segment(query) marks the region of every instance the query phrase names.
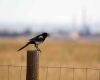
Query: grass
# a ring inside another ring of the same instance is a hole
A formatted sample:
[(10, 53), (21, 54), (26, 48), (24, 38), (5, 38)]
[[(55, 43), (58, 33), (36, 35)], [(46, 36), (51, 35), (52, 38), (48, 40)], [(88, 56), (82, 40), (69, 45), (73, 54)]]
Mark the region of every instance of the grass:
[[(90, 42), (84, 41), (78, 40), (80, 41), (74, 41), (58, 40), (46, 40), (45, 43), (44, 43), (39, 46), (42, 51), (42, 53), (40, 55), (40, 66), (65, 66), (74, 67), (72, 66), (79, 67), (85, 67), (100, 68), (100, 43), (98, 42)], [(26, 50), (29, 49), (33, 49), (35, 48), (31, 45), (29, 46), (23, 50), (19, 52), (16, 52), (18, 48), (19, 48), (24, 44), (26, 40), (20, 39), (1, 39), (0, 42), (0, 64), (3, 65), (26, 65)], [(59, 72), (56, 72), (60, 70), (58, 70), (54, 69), (56, 70), (49, 70), (50, 73), (48, 74), (51, 75), (51, 77), (49, 75), (49, 79), (47, 80), (57, 80), (58, 78)], [(66, 74), (66, 70), (63, 71), (63, 76), (67, 77), (62, 80), (71, 79), (69, 78), (73, 75), (67, 73)], [(42, 78), (40, 75), (41, 79), (41, 80), (45, 80), (43, 76), (44, 76), (46, 71), (45, 69), (41, 69), (41, 73), (43, 73)], [(80, 72), (84, 74), (84, 71), (78, 71), (76, 75), (80, 75)], [(0, 75), (4, 73), (5, 75), (5, 68), (3, 71), (0, 71)], [(11, 73), (13, 75), (14, 75), (16, 71), (12, 71), (14, 70), (12, 68)], [(93, 71), (92, 71), (90, 76), (95, 74), (93, 72)], [(4, 78), (6, 77), (3, 77), (2, 80), (8, 80)], [(86, 80), (83, 78), (84, 79), (80, 79), (80, 76), (78, 80)], [(67, 72), (71, 73), (71, 70), (68, 70)], [(97, 80), (94, 78), (90, 79), (93, 80)], [(54, 74), (55, 76), (56, 77), (52, 77)], [(17, 79), (18, 77), (15, 79), (18, 80), (20, 79)], [(0, 68), (0, 70), (2, 70), (2, 68)], [(67, 76), (65, 75), (68, 74)], [(19, 68), (18, 70), (20, 70)], [(25, 74), (24, 72), (23, 74)]]

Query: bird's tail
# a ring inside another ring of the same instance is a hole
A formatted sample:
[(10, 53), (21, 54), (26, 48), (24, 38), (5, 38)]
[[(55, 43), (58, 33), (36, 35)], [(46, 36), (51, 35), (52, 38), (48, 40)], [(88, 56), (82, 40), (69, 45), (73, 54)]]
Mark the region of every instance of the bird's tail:
[(24, 46), (17, 50), (18, 51), (19, 51), (28, 46), (30, 43), (28, 41), (28, 43), (24, 45)]

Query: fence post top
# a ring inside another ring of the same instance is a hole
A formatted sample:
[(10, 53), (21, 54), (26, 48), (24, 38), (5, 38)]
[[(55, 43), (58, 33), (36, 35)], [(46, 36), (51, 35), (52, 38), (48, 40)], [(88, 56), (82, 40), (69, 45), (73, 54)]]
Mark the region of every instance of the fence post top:
[(41, 53), (41, 51), (37, 50), (27, 50), (27, 53)]

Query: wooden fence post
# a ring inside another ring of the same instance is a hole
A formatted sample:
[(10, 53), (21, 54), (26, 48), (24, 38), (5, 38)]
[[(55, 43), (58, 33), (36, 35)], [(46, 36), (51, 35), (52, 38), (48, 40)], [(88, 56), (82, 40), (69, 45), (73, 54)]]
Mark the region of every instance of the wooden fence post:
[(26, 76), (26, 80), (38, 80), (39, 76), (38, 77), (39, 73), (39, 52), (37, 50), (31, 51), (32, 50), (28, 51), (27, 52), (27, 65)]

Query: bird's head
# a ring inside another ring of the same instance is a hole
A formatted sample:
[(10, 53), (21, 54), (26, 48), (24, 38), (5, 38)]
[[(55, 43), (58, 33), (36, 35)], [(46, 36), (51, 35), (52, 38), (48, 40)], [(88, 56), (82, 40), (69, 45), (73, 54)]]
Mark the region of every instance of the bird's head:
[(50, 35), (49, 33), (44, 32), (43, 35), (47, 37), (51, 36)]

